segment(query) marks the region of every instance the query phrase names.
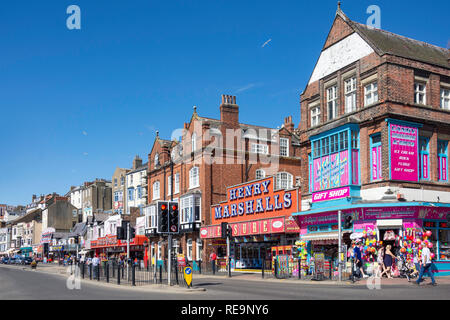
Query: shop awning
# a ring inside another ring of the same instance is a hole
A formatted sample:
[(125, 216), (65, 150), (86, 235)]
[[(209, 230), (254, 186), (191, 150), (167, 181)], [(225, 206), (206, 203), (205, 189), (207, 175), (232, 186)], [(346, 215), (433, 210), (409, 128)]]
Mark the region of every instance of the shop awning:
[(376, 224), (379, 229), (386, 228), (402, 228), (403, 224), (403, 220), (401, 219), (387, 219), (385, 220), (377, 220)]
[[(324, 232), (322, 233), (301, 235), (301, 240), (304, 241), (324, 240), (337, 240), (338, 238), (338, 232)], [(348, 233), (348, 231), (347, 231), (345, 231), (341, 234)]]

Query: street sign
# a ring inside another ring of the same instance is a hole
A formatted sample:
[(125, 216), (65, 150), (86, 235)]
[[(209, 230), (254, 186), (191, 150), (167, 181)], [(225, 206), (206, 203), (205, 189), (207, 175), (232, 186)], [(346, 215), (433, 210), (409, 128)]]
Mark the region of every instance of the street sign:
[(190, 287), (192, 282), (192, 267), (185, 267), (184, 270), (184, 278), (188, 287)]

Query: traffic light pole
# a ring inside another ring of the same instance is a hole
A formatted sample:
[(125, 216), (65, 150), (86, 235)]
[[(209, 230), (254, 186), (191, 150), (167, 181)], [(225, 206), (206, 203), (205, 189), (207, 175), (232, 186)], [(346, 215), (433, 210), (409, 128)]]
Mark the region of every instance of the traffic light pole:
[(128, 222), (127, 225), (127, 280), (129, 280), (129, 268), (130, 250), (130, 222)]
[[(169, 233), (168, 238), (168, 285), (171, 286), (171, 277), (172, 259), (172, 235), (173, 234)], [(173, 175), (173, 160), (171, 156), (172, 155), (169, 155), (170, 159), (171, 173), (170, 198), (172, 202), (173, 200), (173, 180), (174, 182)], [(170, 217), (168, 217), (168, 222), (170, 226)], [(169, 211), (170, 213), (170, 208)]]
[(340, 209), (338, 212), (338, 272), (339, 282), (343, 281), (342, 280), (342, 220), (342, 212)]

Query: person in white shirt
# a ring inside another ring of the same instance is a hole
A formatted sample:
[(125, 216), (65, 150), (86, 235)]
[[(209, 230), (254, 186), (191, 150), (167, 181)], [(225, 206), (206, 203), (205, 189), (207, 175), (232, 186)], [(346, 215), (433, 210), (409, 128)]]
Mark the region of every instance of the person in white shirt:
[(100, 262), (100, 260), (97, 255), (92, 259), (92, 263), (93, 273), (94, 278), (97, 278), (98, 270)]
[(436, 284), (433, 273), (431, 270), (432, 261), (431, 260), (431, 252), (429, 248), (425, 246), (422, 250), (422, 253), (421, 268), (418, 280), (416, 282), (417, 285), (420, 285), (420, 283), (424, 274), (427, 273), (430, 277), (432, 281), (431, 285), (435, 286)]

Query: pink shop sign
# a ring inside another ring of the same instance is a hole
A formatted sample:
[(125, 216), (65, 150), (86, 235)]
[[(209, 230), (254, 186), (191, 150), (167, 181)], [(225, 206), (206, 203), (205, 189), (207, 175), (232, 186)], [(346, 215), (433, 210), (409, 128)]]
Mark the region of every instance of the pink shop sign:
[(390, 143), (391, 151), (390, 149), (391, 165), (391, 176), (392, 180), (418, 181), (418, 129), (414, 127), (390, 123)]
[(313, 194), (312, 199), (313, 202), (317, 202), (333, 200), (349, 197), (350, 195), (350, 187), (342, 187), (344, 188), (332, 189), (334, 190), (329, 190), (318, 192)]

